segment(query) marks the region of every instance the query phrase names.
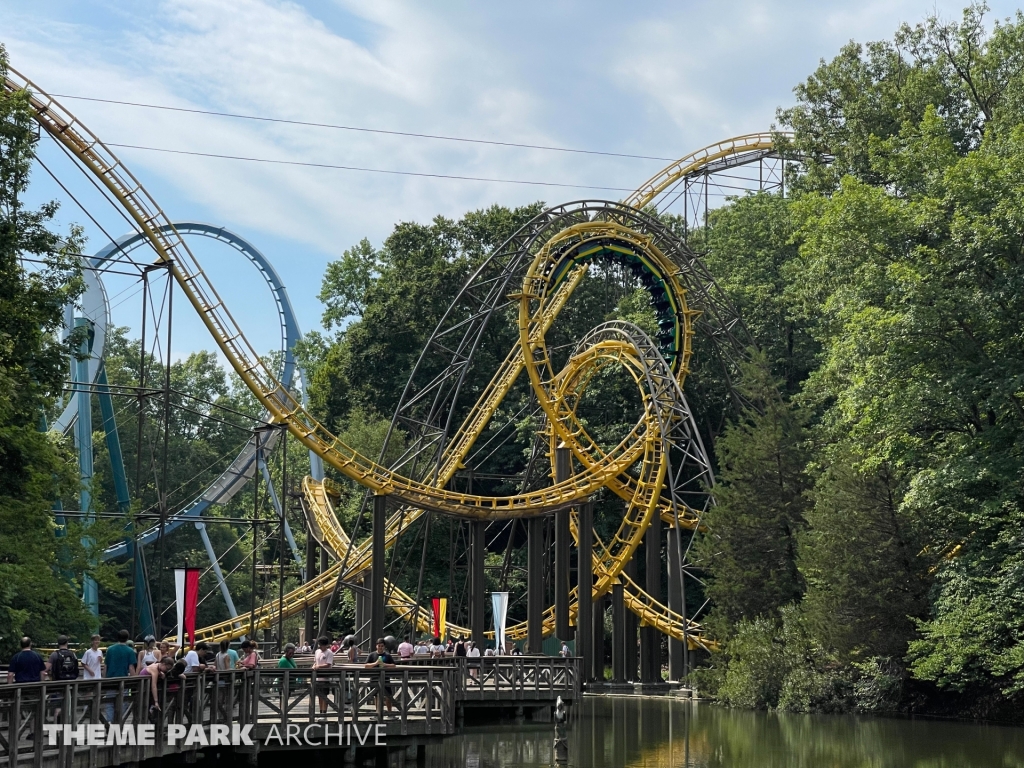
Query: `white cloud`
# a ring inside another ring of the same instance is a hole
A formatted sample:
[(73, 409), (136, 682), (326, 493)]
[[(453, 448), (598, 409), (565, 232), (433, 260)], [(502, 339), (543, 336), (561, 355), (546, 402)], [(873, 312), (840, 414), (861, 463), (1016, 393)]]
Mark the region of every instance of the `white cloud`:
[[(768, 127), (777, 107), (791, 102), (791, 88), (847, 40), (889, 37), (901, 20), (919, 21), (933, 9), (931, 0), (848, 4), (741, 0), (719, 3), (614, 3), (422, 4), (409, 0), (339, 1), (313, 8), (278, 0), (163, 0), (156, 4), (48, 4), (44, 2), (6, 14), (3, 36), (16, 67), (49, 91), (357, 126), (675, 156), (731, 135)], [(378, 243), (398, 220), (427, 220), (439, 213), (452, 216), (494, 203), (520, 204), (541, 198), (554, 202), (586, 196), (615, 198), (619, 193), (450, 181), (217, 160), (126, 150), (117, 150), (175, 218), (185, 215), (229, 225), (254, 240), (269, 238), (285, 253), (279, 266), (308, 329), (319, 318), (315, 297), (325, 260), (367, 235)], [(421, 172), (634, 187), (659, 169), (656, 163), (501, 148), (181, 114), (76, 101), (67, 103), (101, 138), (111, 141), (194, 151)], [(959, 3), (943, 2), (939, 12), (958, 17)], [(996, 4), (999, 17), (1013, 10)]]

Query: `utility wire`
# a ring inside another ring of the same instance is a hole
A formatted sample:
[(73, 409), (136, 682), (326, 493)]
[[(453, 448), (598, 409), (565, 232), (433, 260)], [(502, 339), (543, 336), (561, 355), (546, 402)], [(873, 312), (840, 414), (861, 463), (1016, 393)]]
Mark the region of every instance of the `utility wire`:
[(137, 145), (106, 142), (106, 146), (180, 155), (293, 166), (345, 170), (391, 175), (470, 181), (550, 187), (630, 192), (635, 190), (628, 188), (508, 179), (466, 176), (420, 172), (404, 171), (297, 161), (281, 160), (170, 149)]
[(61, 98), (151, 109), (283, 124), (377, 134), (475, 144), (611, 157), (672, 162), (679, 158), (654, 156), (522, 143), (428, 134), (325, 123), (321, 123), (271, 117), (188, 108), (100, 98), (57, 94), (52, 94), (56, 98)]
[[(115, 242), (115, 240), (97, 220), (57, 177), (42, 160), (37, 157), (35, 159), (46, 172), (61, 189), (72, 199), (79, 208), (108, 239), (109, 242)], [(133, 265), (137, 264), (133, 261), (129, 260)]]
[[(112, 199), (109, 191), (100, 186), (93, 174), (85, 173), (86, 177), (94, 188), (100, 193), (101, 197), (112, 206), (133, 232), (139, 232), (137, 225), (130, 219), (122, 206)], [(109, 244), (117, 243), (109, 234), (69, 191), (65, 187), (47, 168), (47, 171), (54, 179), (72, 198), (108, 239)], [(138, 263), (130, 257), (122, 245), (118, 245), (117, 250), (119, 255), (114, 258), (107, 257), (112, 261), (125, 260), (144, 273), (147, 265)], [(48, 134), (53, 142), (75, 166), (80, 162), (63, 143), (59, 142), (54, 136)], [(36, 161), (43, 163), (37, 156)]]

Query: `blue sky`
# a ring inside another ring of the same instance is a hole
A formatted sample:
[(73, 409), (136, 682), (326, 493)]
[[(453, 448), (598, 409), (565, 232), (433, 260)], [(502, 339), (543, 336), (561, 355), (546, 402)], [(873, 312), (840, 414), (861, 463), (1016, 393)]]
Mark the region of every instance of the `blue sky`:
[[(124, 100), (394, 130), (675, 157), (729, 136), (769, 128), (777, 107), (792, 104), (792, 88), (846, 42), (889, 38), (902, 21), (918, 22), (934, 10), (948, 19), (959, 18), (963, 3), (930, 0), (846, 2), (545, 2), (487, 3), (390, 1), (290, 3), (267, 0), (170, 0), (144, 3), (0, 0), (0, 36), (16, 69), (51, 93)], [(439, 213), (451, 217), (495, 203), (514, 205), (541, 199), (554, 203), (585, 197), (619, 197), (621, 193), (397, 176), (196, 158), (125, 149), (117, 151), (173, 220), (196, 219), (227, 226), (253, 241), (274, 261), (296, 305), (303, 330), (319, 327), (322, 308), (316, 298), (324, 266), (364, 236), (378, 245), (397, 221), (426, 221)], [(431, 173), (635, 188), (665, 163), (467, 144), (234, 120), (68, 100), (63, 102), (105, 141), (193, 151)], [(258, 350), (275, 347), (275, 314), (258, 276), (230, 251), (206, 244), (197, 248), (219, 290)], [(40, 156), (112, 236), (126, 227), (54, 148), (44, 141)], [(43, 172), (36, 172), (35, 197), (62, 199), (61, 224), (82, 223), (95, 251), (107, 239)], [(182, 302), (174, 326), (173, 355), (214, 346)], [(114, 321), (135, 326), (140, 310), (131, 279), (112, 276), (107, 289), (120, 297)], [(1010, 3), (992, 2), (993, 19), (1016, 12)]]

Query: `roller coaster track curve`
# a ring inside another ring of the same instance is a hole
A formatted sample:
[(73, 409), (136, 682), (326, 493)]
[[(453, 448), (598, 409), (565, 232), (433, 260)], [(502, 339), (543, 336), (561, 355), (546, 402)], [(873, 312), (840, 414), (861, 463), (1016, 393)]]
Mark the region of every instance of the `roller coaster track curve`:
[[(640, 459), (644, 473), (633, 488), (620, 488), (623, 496), (631, 491), (636, 518), (628, 522), (633, 533), (600, 547), (608, 552), (617, 547), (610, 567), (598, 572), (605, 578), (617, 578), (654, 514), (665, 516), (660, 489), (665, 477), (664, 434), (651, 419), (642, 420), (627, 437), (609, 451), (601, 450), (590, 438), (558, 390), (564, 382), (580, 375), (580, 370), (555, 374), (544, 346), (544, 332), (587, 267), (582, 263), (594, 250), (618, 250), (653, 270), (675, 315), (672, 362), (677, 388), (686, 376), (693, 322), (708, 310), (690, 310), (685, 301), (687, 289), (676, 281), (687, 266), (691, 285), (705, 279), (691, 259), (684, 264), (661, 258), (654, 235), (635, 232), (638, 212), (620, 204), (582, 204), (554, 209), (542, 226), (556, 220), (559, 231), (533, 238), (532, 246), (540, 246), (527, 271), (521, 292), (513, 297), (519, 304), (520, 360), (512, 352), (509, 367), (526, 370), (554, 435), (566, 440), (585, 471), (540, 490), (497, 498), (445, 490), (437, 472), (430, 482), (406, 477), (358, 454), (324, 428), (261, 362), (181, 237), (150, 196), (122, 163), (63, 107), (12, 68), (4, 82), (5, 91), (29, 90), (31, 107), (39, 124), (74, 156), (85, 170), (94, 174), (130, 216), (162, 262), (169, 263), (169, 269), (234, 369), (277, 422), (283, 423), (306, 446), (346, 476), (376, 493), (392, 495), (409, 510), (430, 510), (468, 519), (495, 519), (536, 516), (571, 507), (599, 488), (613, 483)], [(332, 589), (342, 570), (336, 565), (290, 594), (285, 610), (290, 615), (322, 599)], [(674, 636), (672, 621), (686, 626), (689, 622), (644, 598), (642, 591), (630, 584), (630, 609)], [(237, 635), (238, 619), (200, 631), (205, 640)], [(275, 617), (276, 605), (267, 605), (253, 617), (257, 626), (267, 626)], [(638, 192), (640, 203), (659, 193), (659, 181)], [(466, 451), (479, 431), (471, 424), (460, 443)], [(459, 466), (451, 451), (438, 451), (452, 469)], [(671, 518), (680, 527), (679, 511), (689, 507), (674, 503)], [(630, 358), (629, 348), (615, 350), (619, 363)], [(398, 531), (410, 512), (399, 514)], [(503, 383), (491, 389), (500, 396)], [(689, 526), (699, 522), (699, 509)], [(366, 556), (365, 546), (353, 550)], [(720, 325), (731, 330), (735, 323)]]

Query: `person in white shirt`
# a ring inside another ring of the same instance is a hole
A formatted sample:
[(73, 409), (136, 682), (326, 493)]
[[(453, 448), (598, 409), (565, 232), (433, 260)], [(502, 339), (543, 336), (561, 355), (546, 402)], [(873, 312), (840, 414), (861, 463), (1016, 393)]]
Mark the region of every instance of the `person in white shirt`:
[(479, 649), (473, 641), (468, 641), (466, 655), (471, 661), (468, 662), (470, 676), (475, 679), (478, 677), (478, 668), (480, 661), (475, 661), (480, 658), (481, 654)]
[[(314, 661), (313, 668), (317, 670), (326, 670), (334, 667), (334, 652), (331, 648), (329, 637), (320, 637), (318, 640), (318, 648), (314, 655)], [(321, 716), (326, 716), (327, 712), (328, 698), (330, 691), (331, 685), (329, 681), (318, 681), (316, 686)]]
[(98, 634), (91, 637), (91, 647), (84, 654), (82, 658), (83, 672), (83, 679), (90, 680), (100, 679), (102, 675), (103, 654), (99, 647), (101, 638)]
[(445, 646), (440, 642), (440, 638), (434, 638), (434, 642), (429, 648), (432, 658), (442, 658), (445, 654)]
[(414, 652), (414, 647), (410, 641), (410, 636), (405, 636), (404, 640), (398, 647), (398, 652), (401, 659), (407, 659), (412, 657)]
[(205, 669), (206, 665), (201, 661), (198, 650), (205, 650), (205, 643), (198, 643), (195, 647), (190, 649), (186, 654), (184, 658), (186, 666), (184, 671), (186, 674), (199, 671)]
[(426, 640), (421, 639), (417, 645), (414, 651), (414, 656), (430, 656), (431, 652)]

